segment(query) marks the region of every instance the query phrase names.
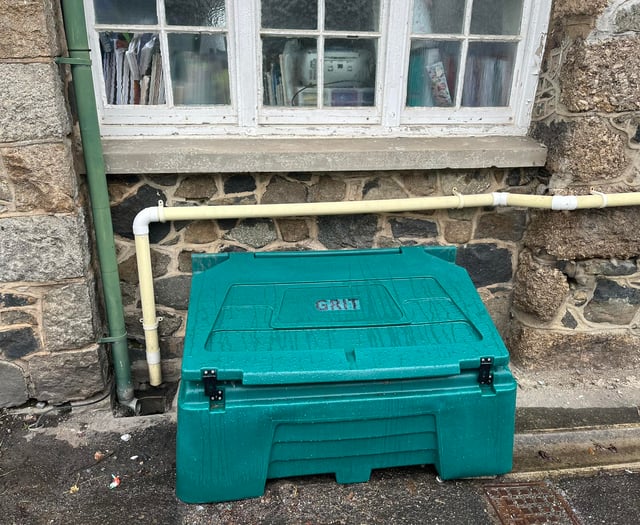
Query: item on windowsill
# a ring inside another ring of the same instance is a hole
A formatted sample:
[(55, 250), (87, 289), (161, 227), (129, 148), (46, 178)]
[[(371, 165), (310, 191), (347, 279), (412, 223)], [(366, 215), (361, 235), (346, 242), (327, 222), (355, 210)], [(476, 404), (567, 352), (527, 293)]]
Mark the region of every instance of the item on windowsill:
[(426, 67), (431, 83), (432, 97), (435, 106), (442, 107), (451, 107), (452, 101), (443, 63), (439, 61)]

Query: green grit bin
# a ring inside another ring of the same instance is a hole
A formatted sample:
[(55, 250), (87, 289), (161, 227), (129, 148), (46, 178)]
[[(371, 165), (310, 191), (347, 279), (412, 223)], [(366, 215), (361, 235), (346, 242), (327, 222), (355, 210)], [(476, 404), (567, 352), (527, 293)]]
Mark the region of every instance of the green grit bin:
[(373, 469), (432, 463), (442, 479), (505, 474), (512, 469), (516, 384), (508, 367), (509, 355), (467, 272), (456, 264), (454, 247), (407, 247), (394, 249), (339, 251), (207, 254), (193, 255), (193, 273), (178, 402), (176, 495), (188, 503), (218, 502), (261, 496), (268, 478), (332, 473), (339, 483), (366, 482)]

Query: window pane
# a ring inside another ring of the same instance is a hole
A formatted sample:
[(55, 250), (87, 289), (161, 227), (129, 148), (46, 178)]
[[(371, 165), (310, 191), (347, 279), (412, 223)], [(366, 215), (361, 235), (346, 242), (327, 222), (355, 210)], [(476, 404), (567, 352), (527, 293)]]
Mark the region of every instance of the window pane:
[(324, 88), (323, 104), (329, 106), (374, 106), (374, 94), (377, 48), (377, 39), (326, 39), (325, 43), (324, 62)]
[(433, 107), (449, 107), (455, 105), (456, 82), (460, 59), (460, 42), (454, 42), (418, 40), (412, 42), (409, 63), (406, 106)]
[(268, 106), (294, 106), (308, 105), (315, 106), (317, 102), (317, 62), (316, 43), (315, 39), (282, 38), (266, 37), (262, 39), (263, 61), (263, 105)]
[(261, 14), (262, 18), (261, 26), (264, 28), (285, 29), (317, 29), (317, 0), (262, 0)]
[(156, 4), (156, 0), (139, 0), (135, 1), (127, 0), (94, 0), (94, 4), (96, 23), (101, 24), (157, 24)]
[(519, 34), (522, 14), (522, 0), (474, 0), (471, 23), (471, 34), (499, 35), (515, 35)]
[(498, 43), (474, 42), (469, 45), (469, 51), (466, 64), (462, 102), (463, 106), (477, 107), (486, 106), (508, 106), (510, 97), (514, 63), (517, 45), (513, 43)]
[[(264, 37), (262, 41), (263, 53), (263, 104), (267, 106), (317, 106), (318, 84), (318, 74), (317, 45), (315, 39), (307, 39)], [(375, 68), (377, 40), (372, 39), (327, 39), (325, 43), (323, 105), (328, 106), (372, 106), (374, 102)]]
[(103, 32), (99, 34), (107, 104), (125, 105), (129, 104), (156, 105), (165, 103), (164, 83), (158, 35), (149, 33), (142, 34), (107, 32)]
[(168, 38), (174, 101), (175, 105), (201, 105), (230, 104), (229, 81), (226, 38), (222, 35), (192, 34), (169, 34)]
[(417, 33), (422, 33), (461, 34), (463, 29), (464, 14), (465, 6), (465, 0), (415, 0), (414, 7), (412, 32)]
[(174, 25), (206, 26), (219, 27), (225, 27), (226, 21), (225, 0), (165, 0), (167, 24)]
[(343, 0), (326, 0), (325, 5), (325, 29), (329, 30), (348, 31), (377, 31), (379, 26), (379, 16), (380, 0), (352, 0), (348, 3)]

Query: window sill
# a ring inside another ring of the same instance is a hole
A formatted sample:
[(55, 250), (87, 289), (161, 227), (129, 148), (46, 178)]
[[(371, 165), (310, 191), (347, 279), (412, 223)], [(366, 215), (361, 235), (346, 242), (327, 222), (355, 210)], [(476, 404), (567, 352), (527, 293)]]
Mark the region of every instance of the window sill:
[(275, 172), (422, 170), (437, 169), (473, 169), (495, 167), (501, 168), (543, 166), (546, 160), (547, 148), (529, 137), (494, 136), (490, 137), (440, 138), (182, 138), (103, 138), (103, 148), (107, 174)]

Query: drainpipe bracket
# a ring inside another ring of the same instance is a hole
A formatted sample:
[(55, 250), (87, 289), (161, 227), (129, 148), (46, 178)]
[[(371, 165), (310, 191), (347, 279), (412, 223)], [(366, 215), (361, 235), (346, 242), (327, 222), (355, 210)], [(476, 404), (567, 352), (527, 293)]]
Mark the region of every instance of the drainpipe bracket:
[(55, 57), (54, 61), (58, 64), (80, 65), (83, 66), (91, 66), (92, 64), (91, 60), (82, 58), (62, 57)]
[(103, 337), (97, 340), (99, 344), (112, 343), (116, 343), (122, 341), (126, 341), (127, 337), (127, 333), (126, 332), (122, 334), (117, 336)]

